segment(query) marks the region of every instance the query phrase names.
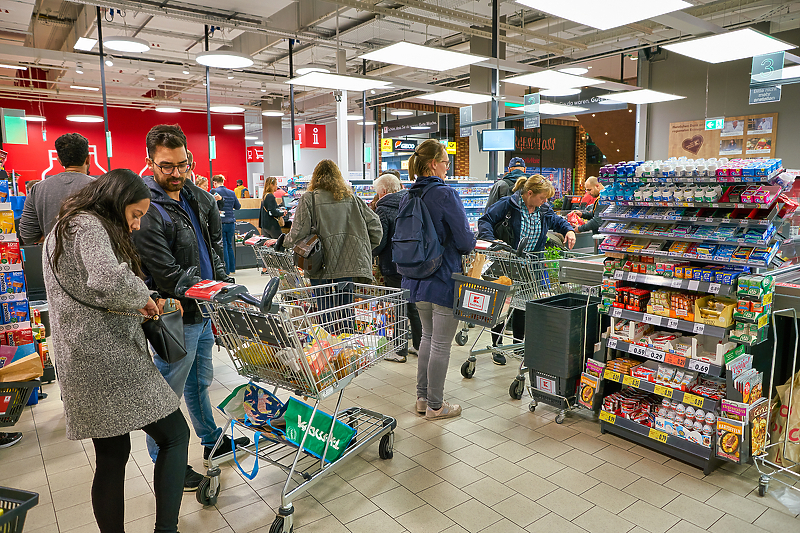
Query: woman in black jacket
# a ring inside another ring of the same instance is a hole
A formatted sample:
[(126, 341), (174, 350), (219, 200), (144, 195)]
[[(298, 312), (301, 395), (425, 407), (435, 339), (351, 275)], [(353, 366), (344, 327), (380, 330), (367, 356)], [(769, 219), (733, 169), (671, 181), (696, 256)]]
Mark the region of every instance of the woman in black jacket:
[(287, 213), (282, 209), (278, 207), (274, 193), (278, 189), (276, 177), (267, 177), (265, 181), (264, 197), (262, 201), (259, 220), (259, 227), (261, 235), (276, 239), (282, 234), (281, 227), (284, 226), (284, 217)]

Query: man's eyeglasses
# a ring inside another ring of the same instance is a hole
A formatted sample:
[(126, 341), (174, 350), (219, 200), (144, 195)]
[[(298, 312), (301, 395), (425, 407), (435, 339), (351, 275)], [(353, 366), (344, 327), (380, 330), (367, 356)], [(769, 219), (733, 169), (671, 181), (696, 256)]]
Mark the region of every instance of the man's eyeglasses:
[(172, 175), (177, 168), (180, 175), (186, 173), (189, 167), (189, 162), (184, 162), (177, 164), (179, 165), (167, 164), (159, 165), (158, 163), (152, 162), (155, 166), (159, 167), (162, 172), (167, 175)]

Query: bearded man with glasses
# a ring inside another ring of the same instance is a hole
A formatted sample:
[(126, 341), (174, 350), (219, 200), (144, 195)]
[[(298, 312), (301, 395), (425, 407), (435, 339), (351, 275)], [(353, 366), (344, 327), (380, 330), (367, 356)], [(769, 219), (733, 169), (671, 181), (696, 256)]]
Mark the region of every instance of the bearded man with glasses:
[[(144, 178), (152, 193), (151, 207), (141, 220), (141, 230), (133, 233), (133, 240), (141, 259), (148, 285), (164, 298), (177, 298), (176, 286), (187, 270), (195, 266), (204, 280), (234, 281), (225, 272), (225, 267), (218, 253), (219, 233), (208, 230), (210, 220), (219, 226), (219, 212), (213, 197), (187, 180), (190, 168), (185, 136), (179, 125), (159, 125), (152, 128), (146, 138), (148, 156), (147, 163), (154, 176)], [(203, 317), (196, 300), (178, 297), (183, 311), (186, 357), (170, 365), (156, 354), (153, 360), (167, 382), (179, 397), (184, 396), (192, 424), (204, 447), (204, 460), (209, 460), (214, 445), (223, 431), (214, 420), (208, 389), (213, 380), (212, 348), (214, 341), (210, 320)], [(213, 458), (232, 453), (234, 446), (246, 446), (250, 441), (246, 436), (232, 440), (226, 436), (223, 444), (215, 451)], [(196, 490), (203, 477), (187, 465), (184, 487), (186, 491)], [(147, 445), (151, 458), (155, 461), (159, 448), (148, 436)]]

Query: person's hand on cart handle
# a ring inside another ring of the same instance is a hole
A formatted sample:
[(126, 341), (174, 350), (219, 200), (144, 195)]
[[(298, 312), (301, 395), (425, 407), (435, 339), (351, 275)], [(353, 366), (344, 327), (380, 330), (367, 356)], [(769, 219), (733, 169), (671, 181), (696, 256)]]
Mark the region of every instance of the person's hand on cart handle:
[(145, 306), (138, 311), (145, 316), (151, 317), (159, 313), (159, 308), (153, 300), (152, 298), (148, 298), (148, 300)]
[(566, 233), (565, 237), (565, 241), (567, 245), (568, 249), (570, 249), (571, 250), (574, 246), (576, 242), (576, 235), (574, 231), (570, 231)]

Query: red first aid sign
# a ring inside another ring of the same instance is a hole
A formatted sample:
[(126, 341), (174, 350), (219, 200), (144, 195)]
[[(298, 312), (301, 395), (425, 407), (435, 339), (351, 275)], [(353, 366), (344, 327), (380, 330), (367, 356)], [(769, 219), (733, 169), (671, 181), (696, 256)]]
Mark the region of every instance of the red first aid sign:
[(263, 147), (249, 146), (251, 147), (247, 147), (247, 163), (256, 163), (263, 162)]
[(295, 140), (300, 140), (300, 148), (326, 148), (326, 126), (317, 124), (304, 124), (295, 126)]

